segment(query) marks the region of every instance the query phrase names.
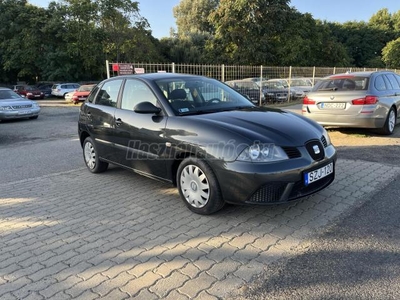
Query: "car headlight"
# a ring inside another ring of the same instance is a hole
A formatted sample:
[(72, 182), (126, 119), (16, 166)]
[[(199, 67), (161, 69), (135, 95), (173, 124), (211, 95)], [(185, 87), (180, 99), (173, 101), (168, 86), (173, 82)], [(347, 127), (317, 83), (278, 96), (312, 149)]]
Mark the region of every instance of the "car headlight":
[(323, 135), (326, 141), (327, 145), (327, 146), (331, 145), (331, 142), (330, 137), (328, 133), (324, 127), (323, 129)]
[(33, 94), (29, 92), (25, 95), (30, 96), (34, 95)]
[(11, 106), (0, 106), (0, 111), (6, 111), (13, 110)]
[(33, 102), (32, 105), (32, 107), (39, 107), (39, 104), (37, 102)]
[(274, 144), (260, 144), (256, 143), (244, 149), (238, 157), (237, 159), (238, 161), (257, 162), (270, 162), (284, 160), (288, 159), (288, 157), (281, 147), (277, 146)]

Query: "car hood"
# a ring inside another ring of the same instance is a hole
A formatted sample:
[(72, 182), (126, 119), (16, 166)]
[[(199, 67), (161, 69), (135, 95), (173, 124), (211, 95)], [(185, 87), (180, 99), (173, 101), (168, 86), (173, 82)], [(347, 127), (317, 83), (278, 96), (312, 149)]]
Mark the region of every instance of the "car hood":
[(256, 108), (242, 110), (221, 112), (192, 116), (190, 118), (195, 119), (197, 123), (204, 123), (205, 127), (208, 124), (217, 131), (217, 127), (230, 133), (230, 138), (235, 139), (238, 135), (242, 137), (241, 142), (253, 143), (255, 141), (259, 141), (265, 143), (274, 143), (283, 146), (302, 146), (306, 142), (313, 139), (321, 139), (323, 132), (323, 128), (315, 122), (300, 115), (286, 111), (277, 109)]
[(88, 96), (90, 93), (90, 91), (86, 91), (78, 92), (79, 91), (73, 93), (75, 94), (73, 95), (78, 96)]
[(37, 102), (21, 98), (21, 100), (17, 99), (10, 99), (0, 100), (0, 106), (13, 106), (30, 105), (37, 104)]

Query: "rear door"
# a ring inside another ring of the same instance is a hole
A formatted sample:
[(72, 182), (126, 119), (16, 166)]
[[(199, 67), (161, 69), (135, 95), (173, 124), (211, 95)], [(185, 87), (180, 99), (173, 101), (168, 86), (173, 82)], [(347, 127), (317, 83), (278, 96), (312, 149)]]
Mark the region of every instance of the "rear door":
[(116, 110), (119, 93), (124, 79), (114, 79), (104, 83), (103, 85), (99, 87), (92, 93), (93, 99), (89, 99), (83, 108), (82, 117), (87, 119), (85, 121), (87, 129), (94, 140), (100, 157), (104, 158), (110, 161), (116, 161), (117, 159), (114, 146), (115, 132), (115, 128), (114, 115)]

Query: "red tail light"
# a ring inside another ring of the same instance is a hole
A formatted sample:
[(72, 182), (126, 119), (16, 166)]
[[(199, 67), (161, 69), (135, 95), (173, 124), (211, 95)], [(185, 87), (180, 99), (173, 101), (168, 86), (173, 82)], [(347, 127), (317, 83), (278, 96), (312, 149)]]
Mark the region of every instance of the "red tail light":
[(303, 99), (303, 104), (307, 105), (311, 105), (316, 104), (316, 101), (309, 99), (306, 95)]
[(367, 97), (352, 100), (352, 104), (355, 105), (369, 105), (376, 104), (378, 101), (378, 97), (376, 96), (365, 96)]

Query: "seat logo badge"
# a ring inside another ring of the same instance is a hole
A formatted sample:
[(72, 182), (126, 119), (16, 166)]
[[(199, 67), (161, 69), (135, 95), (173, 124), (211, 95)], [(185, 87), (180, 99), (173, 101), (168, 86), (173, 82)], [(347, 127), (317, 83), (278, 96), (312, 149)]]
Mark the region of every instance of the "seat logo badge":
[(329, 99), (334, 100), (335, 96), (334, 97), (333, 95), (329, 97), (331, 98)]
[(314, 152), (316, 155), (320, 154), (320, 149), (318, 145), (314, 145), (313, 148)]

